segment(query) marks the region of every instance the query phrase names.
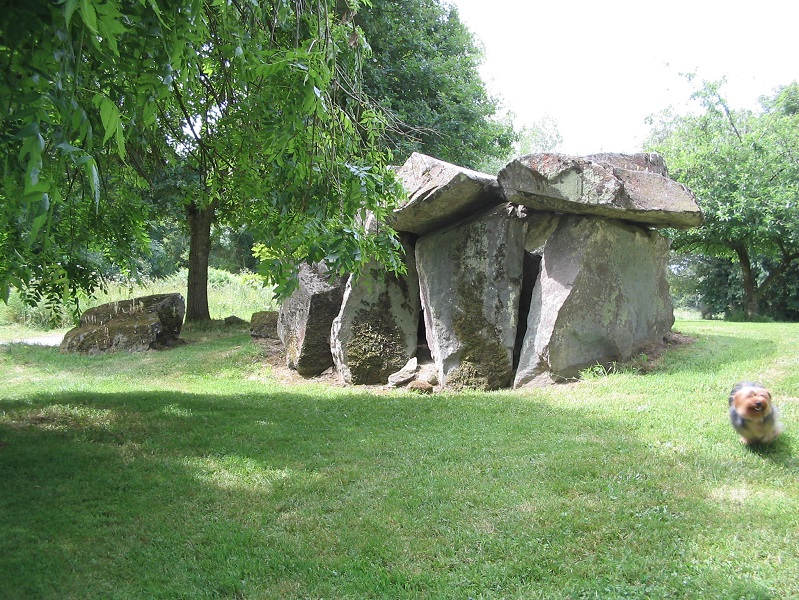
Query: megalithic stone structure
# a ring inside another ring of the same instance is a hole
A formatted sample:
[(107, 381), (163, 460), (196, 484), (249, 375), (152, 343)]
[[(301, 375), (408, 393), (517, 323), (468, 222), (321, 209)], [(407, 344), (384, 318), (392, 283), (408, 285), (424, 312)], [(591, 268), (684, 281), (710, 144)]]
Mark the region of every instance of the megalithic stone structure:
[[(496, 177), (415, 153), (396, 171), (409, 196), (386, 223), (402, 234), (409, 258), (407, 279), (392, 282), (391, 277), (377, 277), (381, 267), (375, 264), (365, 277), (366, 288), (352, 282), (343, 308), (340, 296), (331, 296), (330, 309), (319, 322), (314, 340), (329, 339), (337, 370), (350, 383), (382, 381), (414, 356), (414, 328), (419, 348), (429, 346), (441, 387), (493, 389), (549, 383), (575, 377), (584, 367), (628, 358), (643, 346), (662, 339), (674, 324), (666, 276), (669, 242), (657, 228), (690, 228), (702, 224), (702, 214), (695, 196), (684, 186), (669, 178), (666, 164), (658, 154), (599, 154), (583, 157), (538, 153), (514, 159)], [(309, 329), (283, 320), (281, 337), (292, 353)], [(360, 338), (374, 340), (370, 352), (352, 352)], [(308, 370), (299, 357), (288, 362), (308, 371), (320, 370), (322, 362)], [(418, 292), (422, 316), (415, 316)], [(332, 309), (337, 316), (331, 334)]]

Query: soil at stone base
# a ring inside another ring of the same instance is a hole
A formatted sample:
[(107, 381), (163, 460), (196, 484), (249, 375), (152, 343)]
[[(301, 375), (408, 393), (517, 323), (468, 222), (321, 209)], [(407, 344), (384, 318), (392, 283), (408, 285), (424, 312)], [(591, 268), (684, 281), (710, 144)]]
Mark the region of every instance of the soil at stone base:
[[(328, 369), (319, 375), (311, 377), (305, 377), (297, 373), (297, 371), (288, 367), (286, 363), (286, 355), (284, 345), (277, 339), (253, 337), (252, 342), (257, 345), (265, 357), (265, 361), (271, 368), (271, 375), (281, 384), (293, 384), (315, 382), (333, 386), (345, 387), (348, 385), (332, 367)], [(359, 386), (365, 389), (372, 388), (380, 389), (381, 386)]]
[(693, 344), (696, 339), (676, 331), (673, 331), (666, 334), (662, 342), (658, 343), (648, 344), (639, 349), (635, 357), (623, 363), (637, 366), (642, 373), (648, 373), (654, 371), (660, 366), (664, 352), (681, 346)]
[[(286, 357), (283, 345), (278, 339), (252, 337), (253, 343), (257, 344), (263, 353), (266, 361), (271, 367), (272, 376), (279, 382), (285, 384), (294, 384), (312, 382), (341, 387), (349, 386), (332, 367), (321, 374), (313, 377), (304, 377), (286, 365)], [(648, 373), (657, 369), (660, 365), (664, 352), (682, 346), (694, 343), (695, 339), (689, 336), (676, 332), (669, 332), (664, 338), (663, 342), (648, 344), (638, 350), (637, 354), (628, 361), (618, 363), (619, 367), (628, 365), (636, 367), (641, 373)], [(400, 388), (390, 388), (380, 385), (362, 385), (357, 388), (375, 391), (386, 391)]]

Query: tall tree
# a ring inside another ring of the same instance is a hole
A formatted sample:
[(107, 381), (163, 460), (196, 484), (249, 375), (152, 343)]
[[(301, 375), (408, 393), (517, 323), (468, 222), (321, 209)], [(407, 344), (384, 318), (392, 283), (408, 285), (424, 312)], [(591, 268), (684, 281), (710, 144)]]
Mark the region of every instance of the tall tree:
[(375, 2), (373, 7), (358, 14), (355, 18), (364, 31), (371, 53), (363, 65), (364, 90), (393, 118), (388, 140), (401, 162), (412, 152), (419, 151), (459, 165), (475, 168), (494, 157), (505, 157), (515, 139), (512, 126), (498, 117), (498, 101), (489, 95), (479, 73), (483, 53), (473, 35), (461, 20), (455, 7), (438, 0), (403, 0), (396, 2)]
[(670, 169), (671, 176), (691, 188), (699, 198), (706, 222), (700, 227), (686, 232), (674, 232), (674, 249), (681, 252), (699, 252), (709, 256), (735, 261), (741, 271), (743, 310), (749, 319), (756, 318), (763, 295), (799, 260), (799, 103), (799, 86), (795, 82), (779, 90), (775, 95), (761, 100), (759, 111), (733, 110), (720, 91), (722, 84), (705, 82), (693, 96), (699, 101), (701, 110), (696, 114), (681, 115), (663, 114), (648, 148), (663, 154)]
[[(382, 124), (379, 114), (363, 106), (348, 70), (355, 63), (347, 57), (363, 42), (351, 19), (335, 13), (332, 1), (227, 2), (218, 0), (182, 0), (161, 5), (154, 0), (68, 0), (58, 4), (37, 0), (29, 28), (18, 35), (10, 35), (12, 20), (2, 21), (0, 48), (7, 54), (0, 103), (10, 108), (3, 130), (18, 132), (1, 140), (5, 169), (0, 243), (23, 251), (0, 275), (6, 294), (9, 285), (33, 286), (52, 294), (58, 287), (42, 285), (31, 264), (46, 272), (64, 256), (84, 270), (87, 264), (81, 252), (97, 244), (121, 254), (129, 250), (108, 234), (113, 229), (142, 232), (142, 213), (122, 210), (109, 222), (103, 193), (111, 174), (136, 172), (147, 184), (166, 169), (194, 173), (194, 182), (173, 194), (184, 203), (191, 239), (187, 319), (207, 320), (207, 265), (211, 223), (218, 219), (232, 224), (248, 222), (261, 238), (258, 251), (279, 293), (290, 290), (299, 261), (326, 261), (335, 272), (355, 272), (372, 257), (382, 260), (391, 268), (399, 268), (398, 245), (390, 230), (365, 235), (365, 211), (381, 215), (390, 209), (398, 189), (377, 143)], [(95, 286), (98, 278), (79, 279), (75, 268), (62, 274), (68, 291)], [(53, 233), (62, 225), (85, 234), (66, 248)], [(29, 82), (43, 108), (40, 113), (29, 111), (27, 90), (19, 91), (19, 82)], [(73, 217), (91, 203), (99, 218), (93, 229)], [(64, 154), (74, 163), (72, 181), (63, 182)], [(353, 12), (358, 3), (350, 0), (346, 9)], [(92, 134), (102, 130), (102, 145)]]

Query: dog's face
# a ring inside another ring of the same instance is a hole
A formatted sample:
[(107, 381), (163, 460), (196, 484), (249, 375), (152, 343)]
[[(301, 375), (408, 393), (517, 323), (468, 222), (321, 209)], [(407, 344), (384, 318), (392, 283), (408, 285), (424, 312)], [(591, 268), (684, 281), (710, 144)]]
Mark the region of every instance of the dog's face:
[(744, 386), (739, 389), (733, 391), (730, 398), (730, 402), (741, 417), (747, 420), (761, 420), (772, 413), (772, 401), (771, 396), (768, 390), (762, 387), (754, 386)]

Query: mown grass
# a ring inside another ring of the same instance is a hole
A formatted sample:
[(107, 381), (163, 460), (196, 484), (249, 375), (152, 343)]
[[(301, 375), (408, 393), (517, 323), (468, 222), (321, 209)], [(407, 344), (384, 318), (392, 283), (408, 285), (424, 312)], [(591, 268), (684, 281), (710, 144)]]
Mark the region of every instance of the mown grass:
[[(624, 371), (571, 384), (533, 390), (420, 396), (409, 393), (324, 386), (313, 382), (290, 386), (278, 383), (244, 329), (186, 329), (188, 344), (169, 351), (92, 357), (62, 356), (55, 349), (14, 344), (0, 349), (0, 486), (0, 598), (799, 598), (799, 461), (796, 446), (799, 325), (685, 322), (676, 327), (698, 341), (666, 353), (658, 369), (645, 375)], [(759, 379), (771, 387), (783, 410), (786, 432), (771, 448), (751, 450), (741, 446), (727, 420), (727, 393), (737, 379)]]

